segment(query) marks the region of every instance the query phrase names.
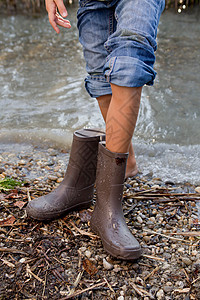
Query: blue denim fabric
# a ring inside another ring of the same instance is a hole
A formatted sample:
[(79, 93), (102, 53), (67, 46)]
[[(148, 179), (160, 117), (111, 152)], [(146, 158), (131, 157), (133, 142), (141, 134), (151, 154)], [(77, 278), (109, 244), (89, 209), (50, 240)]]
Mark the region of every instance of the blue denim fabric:
[(82, 44), (88, 75), (85, 81), (86, 88), (89, 94), (94, 98), (107, 94), (112, 94), (110, 83), (121, 86), (132, 87), (137, 87), (145, 85), (153, 85), (156, 73), (153, 67), (155, 61), (156, 39), (158, 23), (165, 4), (165, 0), (113, 0), (109, 1), (79, 0), (79, 8), (77, 13), (79, 34), (79, 39)]

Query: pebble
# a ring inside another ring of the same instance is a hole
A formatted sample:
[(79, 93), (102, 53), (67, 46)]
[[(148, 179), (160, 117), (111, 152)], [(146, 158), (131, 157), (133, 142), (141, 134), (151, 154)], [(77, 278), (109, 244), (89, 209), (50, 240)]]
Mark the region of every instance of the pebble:
[(171, 293), (173, 290), (173, 286), (166, 285), (162, 287), (164, 288), (163, 289), (165, 293)]
[(62, 182), (64, 178), (60, 177), (62, 178), (58, 178), (56, 181), (57, 183), (61, 183)]
[[(140, 241), (143, 248), (143, 253), (164, 259), (166, 261), (161, 261), (151, 260), (144, 256), (139, 264), (125, 263), (120, 260), (110, 260), (109, 256), (102, 253), (102, 249), (96, 249), (93, 245), (89, 248), (87, 242), (80, 244), (83, 246), (79, 249), (83, 255), (98, 265), (99, 269), (106, 274), (108, 274), (107, 270), (112, 270), (109, 274), (109, 281), (113, 287), (117, 287), (117, 295), (119, 300), (129, 299), (130, 285), (126, 272), (133, 278), (138, 286), (147, 291), (159, 300), (170, 299), (173, 289), (177, 288), (182, 289), (187, 287), (187, 281), (180, 270), (183, 266), (190, 277), (200, 271), (200, 255), (197, 247), (192, 250), (185, 244), (181, 242), (167, 239), (163, 236), (157, 235), (156, 233), (170, 235), (171, 232), (194, 230), (195, 231), (199, 230), (196, 223), (199, 214), (195, 212), (194, 202), (187, 202), (192, 214), (187, 219), (187, 212), (182, 201), (183, 206), (178, 207), (161, 203), (148, 199), (139, 201), (135, 200), (132, 194), (135, 190), (152, 189), (160, 189), (165, 188), (163, 182), (158, 179), (144, 179), (140, 177), (136, 180), (128, 180), (126, 185), (128, 197), (124, 202), (124, 206), (125, 210), (129, 209), (132, 205), (136, 206), (130, 216), (130, 220), (127, 219), (133, 233)], [(54, 187), (63, 180), (67, 158), (62, 161), (56, 151), (50, 149), (46, 156), (42, 153), (33, 152), (29, 158), (21, 155), (12, 157), (7, 154), (0, 157), (2, 166), (0, 169), (0, 180), (6, 176), (21, 178), (25, 175), (30, 176), (30, 183), (36, 182), (36, 188), (40, 187), (40, 191), (44, 190), (46, 192)], [(160, 267), (156, 274), (148, 278), (148, 284), (144, 279), (156, 265)], [(69, 278), (73, 276), (73, 269), (66, 270), (66, 274)], [(61, 260), (68, 257), (68, 252), (61, 252)], [(196, 193), (200, 193), (200, 186), (195, 188)], [(175, 186), (172, 191), (176, 193), (178, 188)], [(154, 233), (148, 233), (149, 228), (156, 232)], [(6, 212), (5, 217), (2, 213), (2, 220), (8, 216)], [(138, 300), (139, 296), (130, 298)], [(178, 216), (174, 215), (178, 208)], [(18, 261), (23, 263), (23, 258)], [(177, 274), (177, 280), (173, 281)], [(0, 246), (5, 247), (2, 242)], [(125, 291), (123, 295), (123, 284)], [(145, 299), (151, 299), (146, 296)], [(50, 160), (48, 155), (51, 154)], [(145, 269), (145, 265), (149, 266)], [(189, 237), (184, 238), (189, 240)], [(117, 282), (118, 285), (113, 285)]]
[(155, 185), (151, 186), (151, 189), (160, 189), (160, 186), (158, 185)]
[(176, 250), (180, 253), (183, 253), (185, 250), (185, 248), (181, 247)]
[(141, 225), (143, 222), (143, 218), (142, 220), (141, 216), (137, 216), (137, 220)]
[(200, 186), (199, 186), (195, 188), (195, 191), (198, 193), (200, 193)]
[(164, 293), (163, 289), (160, 289), (156, 294), (158, 300), (160, 300), (164, 299)]
[(86, 257), (89, 258), (90, 258), (92, 254), (91, 251), (87, 250), (85, 252)]
[(103, 265), (104, 269), (108, 270), (112, 270), (114, 266), (110, 263), (104, 258), (103, 259)]
[(187, 257), (183, 257), (181, 258), (183, 263), (187, 265), (191, 265), (192, 263), (191, 259), (190, 259)]
[(52, 181), (57, 181), (58, 177), (57, 179), (57, 176), (53, 175), (48, 175), (48, 179)]

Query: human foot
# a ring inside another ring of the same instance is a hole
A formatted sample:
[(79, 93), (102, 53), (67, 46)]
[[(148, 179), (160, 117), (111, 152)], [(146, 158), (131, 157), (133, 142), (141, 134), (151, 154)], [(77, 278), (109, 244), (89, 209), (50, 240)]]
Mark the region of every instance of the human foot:
[(132, 154), (129, 152), (129, 156), (128, 157), (126, 169), (125, 178), (132, 177), (136, 175), (137, 175), (138, 171), (137, 163), (136, 162), (135, 155), (133, 149), (132, 144), (130, 148), (132, 148), (131, 150)]
[(135, 166), (129, 167), (127, 164), (125, 178), (132, 177), (136, 176), (138, 172), (138, 168), (135, 162)]

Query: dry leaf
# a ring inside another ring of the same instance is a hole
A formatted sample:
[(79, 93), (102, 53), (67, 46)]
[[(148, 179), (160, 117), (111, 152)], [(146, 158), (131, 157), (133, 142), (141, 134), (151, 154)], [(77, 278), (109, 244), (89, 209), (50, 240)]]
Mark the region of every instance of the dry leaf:
[(20, 196), (18, 194), (18, 190), (12, 190), (12, 193), (8, 194), (5, 198), (6, 199), (13, 199), (20, 198)]
[(27, 202), (22, 201), (18, 201), (14, 203), (14, 206), (16, 206), (20, 208), (21, 210), (23, 208), (26, 203)]
[(86, 272), (92, 276), (98, 272), (98, 270), (94, 264), (95, 263), (93, 263), (88, 259), (87, 258), (83, 260), (83, 267)]
[(7, 225), (5, 224), (11, 225), (15, 222), (16, 218), (12, 215), (13, 216), (10, 216), (7, 218), (1, 221), (0, 222), (0, 226), (3, 225)]

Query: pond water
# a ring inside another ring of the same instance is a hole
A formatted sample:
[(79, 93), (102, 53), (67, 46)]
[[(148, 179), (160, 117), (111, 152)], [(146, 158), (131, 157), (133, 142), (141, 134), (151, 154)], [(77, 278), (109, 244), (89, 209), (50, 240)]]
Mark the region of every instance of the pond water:
[[(21, 15), (11, 16), (1, 16), (0, 23), (0, 145), (9, 144), (15, 149), (20, 145), (34, 145), (42, 147), (49, 146), (62, 149), (70, 149), (73, 131), (84, 126), (89, 127), (105, 127), (96, 100), (89, 97), (84, 88), (85, 66), (81, 47), (78, 40), (78, 32), (76, 28), (76, 16), (77, 4), (68, 7), (69, 18), (73, 27), (69, 30), (62, 29), (59, 35), (54, 32), (50, 25), (46, 14), (36, 18)], [(153, 87), (144, 87), (139, 118), (133, 140), (139, 168), (145, 174), (151, 172), (157, 177), (178, 182), (190, 182), (196, 184), (200, 183), (199, 169), (200, 161), (200, 107), (199, 103), (200, 95), (200, 13), (198, 7), (187, 13), (177, 14), (172, 11), (163, 12), (159, 26), (157, 58), (155, 67), (158, 74)]]

